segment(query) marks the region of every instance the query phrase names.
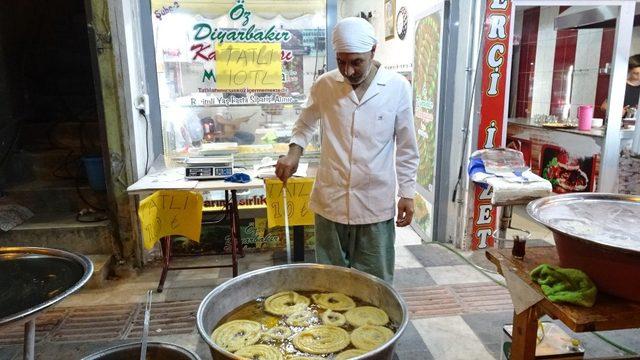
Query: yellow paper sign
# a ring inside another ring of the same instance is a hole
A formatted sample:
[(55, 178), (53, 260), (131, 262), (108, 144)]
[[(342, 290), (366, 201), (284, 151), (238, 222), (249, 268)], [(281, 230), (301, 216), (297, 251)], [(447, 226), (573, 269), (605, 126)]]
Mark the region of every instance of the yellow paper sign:
[(146, 249), (151, 249), (160, 238), (171, 235), (180, 235), (195, 241), (199, 242), (201, 231), (201, 226), (203, 202), (202, 194), (188, 191), (180, 191), (160, 190), (140, 202), (138, 213), (141, 223), (144, 245)]
[(216, 85), (217, 89), (226, 90), (240, 90), (244, 89), (257, 90), (275, 90), (282, 89), (282, 74), (281, 47), (280, 43), (228, 43), (216, 43), (215, 47), (216, 55)]
[[(288, 222), (290, 226), (305, 225), (314, 225), (314, 215), (308, 206), (310, 196), (314, 180), (313, 178), (292, 178), (287, 181), (286, 192)], [(276, 226), (284, 226), (283, 187), (283, 183), (278, 179), (265, 179), (268, 227), (270, 228)]]

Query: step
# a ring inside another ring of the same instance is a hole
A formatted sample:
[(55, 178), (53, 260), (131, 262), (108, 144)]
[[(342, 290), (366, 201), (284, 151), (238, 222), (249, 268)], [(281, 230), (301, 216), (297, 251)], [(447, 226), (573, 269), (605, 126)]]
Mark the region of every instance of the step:
[(90, 279), (84, 286), (84, 288), (91, 289), (98, 289), (103, 288), (106, 284), (107, 279), (111, 271), (113, 256), (111, 255), (94, 254), (92, 255), (87, 255), (93, 264), (93, 273)]
[(109, 220), (91, 223), (77, 222), (75, 213), (46, 213), (44, 214), (37, 214), (26, 222), (7, 232), (0, 231), (0, 246), (27, 246), (50, 247), (86, 254), (113, 254), (113, 239)]
[[(35, 213), (74, 212), (91, 207), (95, 209), (106, 208), (106, 193), (93, 191), (87, 184), (80, 183), (76, 188), (76, 181), (72, 180), (55, 180), (49, 181), (36, 180), (29, 182), (5, 186), (2, 190), (6, 193), (17, 203), (28, 208)], [(79, 190), (86, 202), (77, 194)]]
[(78, 153), (85, 152), (99, 152), (100, 148), (100, 140), (98, 123), (94, 121), (87, 122), (71, 121), (59, 122), (61, 121), (52, 121), (48, 122), (38, 122), (32, 123), (26, 122), (21, 124), (21, 135), (19, 141), (19, 145), (21, 149), (39, 150), (64, 148), (67, 149), (76, 149)]
[(53, 150), (37, 151), (26, 151), (22, 150), (14, 153), (6, 165), (6, 178), (9, 183), (18, 183), (29, 182), (37, 180), (44, 181), (55, 181), (63, 179), (71, 180), (78, 176), (82, 179), (86, 178), (83, 167), (81, 165), (81, 154), (70, 150), (58, 149)]

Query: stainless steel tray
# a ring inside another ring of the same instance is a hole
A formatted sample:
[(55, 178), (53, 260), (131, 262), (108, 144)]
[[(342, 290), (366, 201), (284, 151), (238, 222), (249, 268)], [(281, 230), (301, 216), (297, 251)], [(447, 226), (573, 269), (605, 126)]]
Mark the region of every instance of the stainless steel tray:
[[(571, 236), (581, 240), (628, 253), (640, 254), (640, 215), (640, 196), (606, 193), (573, 193), (569, 194), (556, 195), (538, 199), (528, 203), (527, 212), (533, 219), (557, 233), (567, 236)], [(568, 211), (562, 211), (563, 208), (569, 210), (570, 204), (576, 204), (580, 207), (578, 216)], [(561, 226), (572, 220), (576, 222), (574, 227)]]
[(58, 249), (31, 247), (0, 247), (0, 327), (18, 321), (27, 321), (38, 313), (62, 300), (83, 286), (89, 279), (93, 271), (93, 263), (85, 256)]

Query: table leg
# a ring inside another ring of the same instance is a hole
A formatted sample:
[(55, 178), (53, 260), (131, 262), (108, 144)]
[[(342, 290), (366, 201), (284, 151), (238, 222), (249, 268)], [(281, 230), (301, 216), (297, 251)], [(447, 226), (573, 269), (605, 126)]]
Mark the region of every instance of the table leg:
[(245, 256), (243, 247), (242, 242), (242, 238), (240, 226), (239, 211), (237, 200), (235, 196), (236, 193), (234, 189), (233, 193), (234, 209), (235, 222), (236, 232), (236, 238), (237, 252), (239, 257), (242, 258)]
[(237, 202), (236, 190), (231, 190), (231, 202), (229, 203), (230, 215), (230, 229), (232, 261), (232, 265), (233, 277), (236, 277), (238, 274), (238, 267), (237, 254), (238, 250), (239, 228), (239, 220)]
[(293, 261), (305, 261), (304, 246), (304, 226), (293, 226), (293, 240), (294, 238), (293, 247)]
[(157, 292), (160, 293), (163, 291), (163, 288), (170, 265), (171, 253), (171, 243), (170, 236), (166, 236), (161, 239), (161, 248), (163, 256), (163, 267), (160, 280), (157, 288)]
[[(507, 239), (507, 230), (510, 228), (511, 224), (513, 208), (512, 205), (507, 205), (502, 207), (502, 213), (499, 224), (498, 237), (502, 239)], [(498, 248), (504, 248), (505, 245), (504, 242), (499, 240), (498, 243)]]
[(25, 324), (24, 339), (23, 350), (23, 360), (35, 360), (35, 329), (36, 327), (35, 318)]
[(535, 306), (531, 307), (519, 314), (514, 313), (513, 320), (513, 327), (512, 340), (511, 355), (510, 359), (515, 360), (533, 360), (535, 357), (535, 353), (537, 341), (538, 318)]

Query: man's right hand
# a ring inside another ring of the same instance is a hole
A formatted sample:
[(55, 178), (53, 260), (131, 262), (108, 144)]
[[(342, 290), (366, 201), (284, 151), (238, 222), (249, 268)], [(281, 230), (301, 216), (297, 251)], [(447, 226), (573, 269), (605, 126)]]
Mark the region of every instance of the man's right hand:
[(297, 170), (300, 158), (302, 154), (302, 149), (299, 145), (292, 144), (290, 146), (288, 154), (279, 158), (276, 165), (276, 175), (282, 182), (286, 183), (287, 179), (291, 177)]

